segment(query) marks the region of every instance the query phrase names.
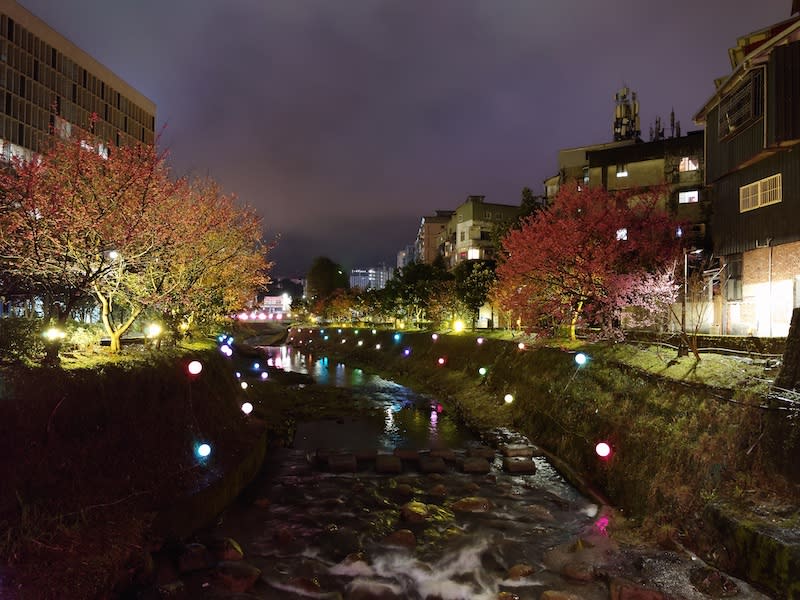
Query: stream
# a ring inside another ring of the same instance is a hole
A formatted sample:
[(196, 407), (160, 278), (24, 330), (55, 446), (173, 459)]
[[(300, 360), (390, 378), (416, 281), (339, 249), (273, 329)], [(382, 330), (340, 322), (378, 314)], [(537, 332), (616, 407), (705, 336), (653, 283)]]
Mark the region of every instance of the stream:
[(371, 404), (372, 414), (298, 423), (292, 447), (270, 450), (260, 475), (233, 506), (229, 507), (211, 528), (196, 533), (197, 543), (186, 546), (177, 565), (185, 598), (276, 599), (328, 598), (334, 600), (457, 599), (577, 599), (674, 598), (701, 599), (713, 597), (766, 598), (745, 583), (712, 570), (690, 554), (627, 546), (614, 538), (617, 513), (586, 498), (569, 485), (525, 437), (510, 430), (495, 430), (479, 438), (459, 424), (439, 401), (372, 374), (285, 346), (264, 348), (266, 365), (313, 376), (316, 386), (334, 386)]

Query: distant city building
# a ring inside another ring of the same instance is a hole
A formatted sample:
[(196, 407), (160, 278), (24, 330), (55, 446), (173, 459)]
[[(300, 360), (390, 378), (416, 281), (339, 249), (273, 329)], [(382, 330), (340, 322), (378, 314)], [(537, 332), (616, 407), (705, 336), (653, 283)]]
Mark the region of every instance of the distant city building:
[(440, 235), (444, 232), (454, 212), (453, 210), (437, 210), (435, 215), (422, 217), (415, 244), (415, 250), (418, 263), (419, 262), (431, 264), (435, 261), (436, 257), (440, 255), (439, 240)]
[(397, 257), (397, 261), (396, 265), (399, 270), (410, 264), (416, 261), (416, 253), (415, 246), (409, 245), (402, 250), (398, 252)]
[(105, 153), (110, 146), (138, 141), (153, 144), (155, 135), (156, 105), (110, 70), (13, 0), (0, 0), (0, 84), (4, 90), (0, 101), (0, 156), (7, 160), (14, 156), (26, 157), (42, 148), (42, 143), (52, 132), (68, 138), (74, 126), (91, 131), (105, 143), (98, 150)]
[(359, 288), (363, 290), (370, 289), (383, 289), (386, 285), (393, 275), (393, 271), (384, 265), (383, 266), (366, 269), (352, 269), (350, 272), (350, 288)]

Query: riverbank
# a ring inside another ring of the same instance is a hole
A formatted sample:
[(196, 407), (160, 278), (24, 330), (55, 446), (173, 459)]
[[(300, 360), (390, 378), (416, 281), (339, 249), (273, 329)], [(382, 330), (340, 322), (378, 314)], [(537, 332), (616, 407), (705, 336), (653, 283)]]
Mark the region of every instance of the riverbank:
[[(792, 441), (773, 434), (775, 413), (765, 408), (765, 374), (760, 366), (750, 371), (745, 362), (735, 358), (722, 381), (718, 377), (724, 366), (717, 358), (696, 364), (691, 358), (664, 357), (662, 373), (636, 365), (642, 354), (621, 346), (589, 345), (571, 348), (520, 348), (514, 341), (486, 339), (479, 343), (475, 335), (440, 335), (435, 340), (431, 333), (402, 333), (347, 330), (321, 332), (293, 330), (289, 342), (318, 355), (326, 355), (445, 399), (474, 429), (484, 431), (501, 425), (515, 428), (567, 463), (592, 486), (603, 491), (626, 517), (623, 535), (647, 535), (668, 549), (688, 548), (708, 562), (756, 583), (777, 597), (796, 598), (800, 593), (798, 482), (784, 476), (793, 451)], [(596, 443), (607, 442), (613, 454), (604, 461), (595, 452)], [(714, 362), (714, 386), (706, 386), (701, 372)], [(575, 360), (580, 351), (589, 359), (581, 366)]]

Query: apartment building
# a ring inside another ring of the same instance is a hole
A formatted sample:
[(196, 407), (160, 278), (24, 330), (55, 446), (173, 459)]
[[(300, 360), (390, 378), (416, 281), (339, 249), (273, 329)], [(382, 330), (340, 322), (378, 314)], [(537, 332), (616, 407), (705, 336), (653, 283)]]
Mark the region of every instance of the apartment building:
[(727, 76), (716, 81), (716, 91), (695, 116), (695, 121), (705, 126), (705, 180), (710, 189), (712, 212), (711, 224), (715, 252), (723, 262), (718, 278), (721, 293), (718, 325), (722, 333), (770, 336), (787, 336), (793, 308), (800, 305), (800, 135), (800, 17), (794, 17), (740, 37), (729, 53), (732, 70)]
[(27, 156), (41, 148), (42, 144), (51, 133), (68, 136), (74, 127), (92, 131), (103, 142), (98, 150), (106, 153), (109, 147), (138, 141), (153, 144), (155, 136), (156, 105), (102, 64), (13, 0), (0, 0), (0, 130), (0, 155), (6, 159), (15, 156)]

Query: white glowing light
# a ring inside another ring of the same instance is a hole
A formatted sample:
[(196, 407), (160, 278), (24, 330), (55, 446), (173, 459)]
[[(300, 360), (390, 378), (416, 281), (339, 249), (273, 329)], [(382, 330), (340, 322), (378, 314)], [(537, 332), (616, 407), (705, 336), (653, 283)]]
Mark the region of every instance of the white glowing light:
[(439, 357), (437, 361), (437, 363), (441, 366), (445, 364), (446, 363), (446, 359), (443, 357)]
[(433, 341), (434, 341), (438, 340), (438, 336), (439, 337), (437, 333), (433, 333), (432, 336), (431, 335)]
[(188, 364), (187, 368), (188, 372), (192, 375), (197, 375), (201, 372), (203, 367), (201, 361), (193, 360)]
[(519, 342), (517, 346), (519, 350), (524, 350), (526, 346), (525, 345), (523, 342)]
[(487, 369), (484, 367), (480, 367), (478, 370), (479, 375), (481, 376), (485, 376), (487, 372)]
[(359, 340), (357, 345), (359, 346), (363, 346), (363, 341), (361, 340)]
[(147, 338), (155, 338), (160, 335), (162, 331), (162, 327), (157, 323), (152, 323), (147, 326), (146, 333)]
[(242, 404), (241, 409), (244, 414), (249, 415), (253, 410), (253, 406), (250, 402), (246, 402)]
[(479, 344), (480, 345), (484, 343), (484, 338), (482, 337), (478, 337), (476, 341), (478, 345)]
[(246, 381), (242, 381), (240, 384), (240, 385), (242, 389), (246, 389), (248, 388), (248, 384)]
[(509, 393), (505, 395), (504, 398), (505, 403), (509, 404), (513, 402), (514, 400), (514, 398), (512, 394)]
[(237, 371), (236, 373), (235, 371), (235, 376), (237, 379), (241, 378), (241, 373)]
[(196, 450), (197, 455), (201, 458), (207, 458), (211, 453), (211, 448), (209, 444), (203, 443), (198, 446)]
[(232, 349), (227, 344), (223, 344), (220, 348), (221, 353), (229, 357), (232, 356)]
[(268, 377), (268, 373), (266, 372), (262, 372), (261, 374), (261, 378), (262, 380), (266, 380)]
[(44, 336), (47, 340), (52, 342), (65, 337), (65, 332), (56, 328), (50, 328), (44, 332)]
[(464, 331), (465, 327), (464, 321), (458, 320), (454, 322), (453, 327), (454, 331), (459, 332), (460, 332)]
[(371, 330), (373, 335), (375, 335), (377, 332), (377, 330), (375, 329), (373, 329)]
[(260, 367), (260, 363), (257, 362), (253, 364), (253, 369), (259, 369)]
[(584, 353), (579, 353), (575, 355), (574, 359), (577, 365), (582, 366), (587, 362), (588, 358)]
[(597, 455), (602, 458), (606, 458), (610, 456), (611, 452), (611, 448), (609, 444), (605, 442), (600, 442), (596, 445), (595, 450)]
[(376, 350), (380, 350), (381, 348), (381, 344), (376, 344), (375, 347)]

